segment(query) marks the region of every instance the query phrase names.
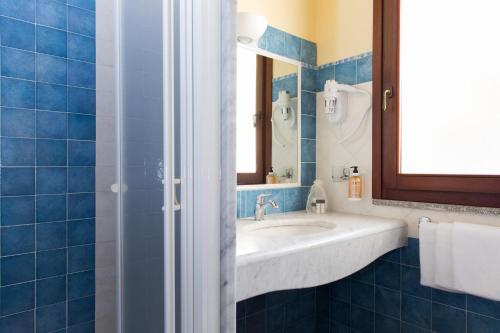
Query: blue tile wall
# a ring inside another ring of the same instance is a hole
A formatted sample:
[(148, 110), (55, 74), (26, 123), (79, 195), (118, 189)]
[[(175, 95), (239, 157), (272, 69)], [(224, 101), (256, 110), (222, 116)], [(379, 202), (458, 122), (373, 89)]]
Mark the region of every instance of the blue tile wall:
[(94, 332), (95, 286), (95, 148), (96, 132), (95, 14), (95, 0), (0, 0), (0, 236), (0, 332)]
[[(270, 210), (266, 213), (295, 211), (304, 209), (308, 191), (316, 176), (316, 93), (323, 91), (326, 80), (335, 80), (341, 83), (354, 85), (372, 81), (372, 53), (366, 53), (317, 67), (317, 53), (316, 44), (272, 27), (268, 27), (264, 35), (259, 41), (258, 47), (267, 51), (302, 62), (301, 85), (301, 162), (301, 187), (293, 190), (301, 193), (303, 202), (293, 201), (288, 203), (284, 190), (275, 190), (283, 193), (276, 197), (280, 205), (288, 207), (282, 211)], [(270, 192), (268, 191), (252, 191), (252, 195), (246, 195), (245, 191), (239, 191), (237, 199), (237, 210), (239, 218), (253, 216), (255, 203), (254, 198), (257, 194)], [(288, 90), (294, 96), (299, 95), (296, 90), (297, 84), (293, 81), (295, 77), (291, 75), (273, 80), (273, 100), (277, 99), (279, 90)]]
[[(325, 285), (314, 288), (275, 292), (245, 300), (237, 304), (238, 327), (237, 332), (256, 332), (254, 323), (259, 318), (259, 332), (281, 332), (285, 331), (326, 333), (331, 332), (372, 333), (465, 333), (500, 332), (500, 303), (469, 295), (451, 293), (422, 286), (420, 282), (419, 245), (418, 239), (410, 238), (407, 247), (390, 252), (358, 272), (344, 279)], [(308, 309), (308, 298), (303, 296), (291, 307), (276, 307), (272, 300), (279, 299), (283, 305), (290, 299), (295, 299), (297, 294), (314, 295), (315, 303), (315, 310), (310, 309), (301, 316), (293, 317), (298, 309)], [(286, 323), (283, 318), (291, 317), (298, 320)], [(314, 311), (313, 320), (310, 311)]]

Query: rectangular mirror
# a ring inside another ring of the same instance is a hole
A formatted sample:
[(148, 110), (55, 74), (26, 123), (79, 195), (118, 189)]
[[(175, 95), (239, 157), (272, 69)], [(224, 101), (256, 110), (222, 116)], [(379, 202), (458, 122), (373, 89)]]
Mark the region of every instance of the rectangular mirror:
[(237, 175), (238, 185), (297, 185), (300, 178), (299, 158), (300, 140), (300, 94), (300, 63), (286, 58), (239, 45), (237, 52), (237, 101), (236, 105), (237, 119)]

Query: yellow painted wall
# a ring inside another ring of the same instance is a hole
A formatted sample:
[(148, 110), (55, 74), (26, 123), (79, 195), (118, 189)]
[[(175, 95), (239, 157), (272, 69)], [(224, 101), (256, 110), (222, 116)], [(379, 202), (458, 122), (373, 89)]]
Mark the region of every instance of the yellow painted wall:
[(315, 42), (315, 33), (314, 14), (315, 6), (311, 5), (317, 0), (238, 0), (238, 12), (254, 12), (263, 15), (268, 19), (269, 25), (305, 39)]
[(300, 37), (317, 43), (318, 53), (318, 65), (324, 64), (360, 54), (372, 50), (372, 22), (373, 0), (238, 0), (238, 11), (247, 11), (259, 13), (267, 17), (270, 25)]
[(316, 8), (315, 18), (316, 26), (316, 36), (315, 40), (318, 46), (318, 65), (324, 64), (357, 55), (372, 50), (373, 0), (314, 0)]

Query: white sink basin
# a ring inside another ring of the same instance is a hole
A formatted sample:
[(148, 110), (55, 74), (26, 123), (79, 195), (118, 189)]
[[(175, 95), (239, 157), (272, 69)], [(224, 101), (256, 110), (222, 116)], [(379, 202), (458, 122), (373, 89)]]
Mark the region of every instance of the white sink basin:
[(322, 233), (333, 230), (336, 226), (333, 222), (312, 219), (296, 220), (288, 220), (283, 220), (261, 221), (251, 225), (246, 226), (241, 232), (254, 237), (267, 237), (271, 238), (282, 237), (288, 237), (305, 236)]
[(263, 221), (254, 221), (250, 219), (237, 220), (236, 260), (237, 272), (237, 284), (236, 297), (238, 301), (272, 291), (311, 287), (321, 285), (341, 279), (361, 269), (382, 255), (407, 243), (407, 226), (402, 220), (347, 214), (326, 214), (318, 215), (299, 212), (269, 216)]

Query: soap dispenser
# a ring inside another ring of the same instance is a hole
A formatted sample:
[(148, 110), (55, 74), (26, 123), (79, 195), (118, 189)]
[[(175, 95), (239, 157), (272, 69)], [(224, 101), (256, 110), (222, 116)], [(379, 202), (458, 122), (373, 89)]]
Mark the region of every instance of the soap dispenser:
[(276, 184), (278, 183), (278, 179), (276, 175), (272, 166), (271, 165), (268, 175), (266, 177), (266, 184)]
[(359, 166), (352, 166), (351, 169), (353, 169), (351, 176), (349, 177), (348, 184), (348, 198), (349, 200), (358, 201), (362, 199), (363, 192), (362, 185), (362, 177), (359, 172), (358, 167)]

